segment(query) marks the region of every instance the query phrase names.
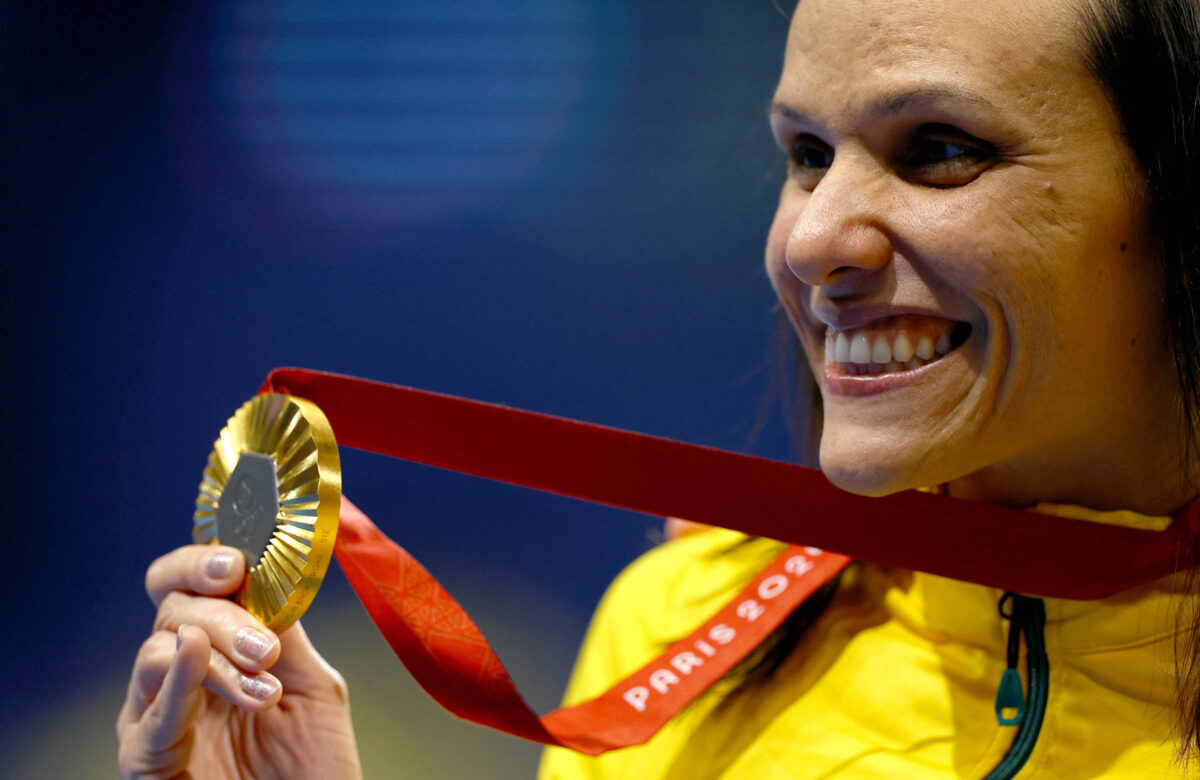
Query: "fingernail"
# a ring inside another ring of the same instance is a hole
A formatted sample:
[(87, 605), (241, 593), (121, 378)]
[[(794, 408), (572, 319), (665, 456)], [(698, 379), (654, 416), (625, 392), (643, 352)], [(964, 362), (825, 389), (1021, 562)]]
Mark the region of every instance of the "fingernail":
[(273, 646), (274, 642), (256, 630), (249, 628), (241, 628), (235, 633), (234, 644), (237, 650), (244, 655), (255, 660), (261, 660), (265, 658)]
[(277, 685), (273, 679), (268, 677), (251, 677), (242, 675), (240, 679), (240, 686), (244, 692), (253, 697), (260, 700), (265, 700), (271, 697), (277, 689)]
[(185, 626), (186, 625), (182, 625), (177, 629), (177, 633), (175, 646), (177, 652), (181, 646), (182, 640), (182, 631)]
[(207, 575), (213, 579), (222, 579), (231, 571), (234, 560), (233, 554), (228, 552), (217, 552), (209, 555), (205, 561), (205, 570)]

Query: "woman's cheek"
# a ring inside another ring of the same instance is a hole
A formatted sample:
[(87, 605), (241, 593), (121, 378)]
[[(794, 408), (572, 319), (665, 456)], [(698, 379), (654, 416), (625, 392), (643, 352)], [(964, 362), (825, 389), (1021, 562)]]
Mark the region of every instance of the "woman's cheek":
[(782, 299), (787, 285), (788, 278), (795, 278), (787, 267), (786, 262), (786, 234), (780, 224), (778, 215), (768, 235), (765, 259), (766, 269), (770, 280), (778, 296)]
[(787, 264), (786, 255), (787, 238), (791, 231), (784, 219), (785, 214), (777, 214), (769, 234), (765, 259), (766, 269), (777, 299), (789, 320), (794, 331), (800, 339), (812, 365), (814, 360), (824, 359), (817, 353), (824, 348), (812, 338), (813, 320), (806, 308), (812, 292), (810, 287), (799, 280), (791, 271)]
[(782, 293), (789, 280), (798, 282), (787, 264), (788, 243), (797, 220), (801, 214), (809, 193), (796, 190), (794, 182), (788, 181), (783, 186), (777, 208), (767, 236), (766, 262), (768, 273), (778, 293)]

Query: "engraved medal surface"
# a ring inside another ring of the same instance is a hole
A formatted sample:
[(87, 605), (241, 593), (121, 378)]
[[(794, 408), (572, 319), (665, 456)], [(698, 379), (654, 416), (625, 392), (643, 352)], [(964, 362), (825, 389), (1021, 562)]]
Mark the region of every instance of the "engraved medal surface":
[(247, 575), (235, 597), (240, 604), (274, 631), (281, 631), (300, 617), (314, 598), (332, 556), (340, 506), (341, 480), (338, 450), (329, 423), (318, 407), (307, 400), (276, 393), (265, 393), (247, 402), (230, 418), (210, 453), (196, 501), (193, 536), (195, 543), (220, 543), (239, 548), (246, 557)]
[(224, 544), (240, 547), (248, 562), (255, 562), (267, 547), (274, 532), (279, 511), (279, 500), (274, 461), (269, 456), (251, 452), (243, 452), (218, 503), (217, 512), (218, 537)]

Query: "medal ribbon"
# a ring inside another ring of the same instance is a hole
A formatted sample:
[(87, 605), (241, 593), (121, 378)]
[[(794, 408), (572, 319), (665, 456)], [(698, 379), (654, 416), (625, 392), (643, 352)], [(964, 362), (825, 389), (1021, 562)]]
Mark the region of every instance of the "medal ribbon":
[(336, 548), (337, 559), (377, 627), (417, 682), (442, 706), (459, 717), (540, 743), (566, 747), (591, 755), (645, 742), (675, 715), (757, 647), (803, 600), (835, 577), (849, 562), (849, 557), (791, 545), (755, 577), (738, 596), (687, 637), (674, 643), (661, 655), (596, 698), (571, 707), (563, 707), (540, 718), (524, 701), (493, 649), (463, 609), (413, 557), (381, 533), (357, 508), (344, 500)]
[(596, 699), (538, 717), (525, 703), (478, 628), (428, 572), (346, 501), (335, 549), (350, 582), (390, 645), (426, 691), (454, 714), (529, 739), (594, 754), (645, 741), (668, 720), (755, 648), (799, 603), (837, 575), (851, 559), (924, 572), (1017, 592), (1071, 599), (1099, 599), (1168, 575), (1185, 565), (1200, 518), (1200, 502), (1185, 506), (1165, 532), (1146, 531), (1030, 512), (913, 491), (877, 498), (852, 495), (833, 486), (815, 469), (409, 388), (307, 369), (283, 368), (271, 371), (260, 392), (280, 392), (308, 399), (321, 407), (341, 445), (627, 509), (714, 525), (808, 547), (788, 547), (724, 608), (685, 639)]

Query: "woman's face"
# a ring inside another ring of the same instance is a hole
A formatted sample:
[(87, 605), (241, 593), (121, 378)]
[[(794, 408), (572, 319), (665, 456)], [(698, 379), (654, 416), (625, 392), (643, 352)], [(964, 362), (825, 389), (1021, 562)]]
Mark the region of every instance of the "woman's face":
[(1166, 340), (1155, 241), (1137, 196), (1143, 183), (1110, 104), (1082, 62), (1078, 11), (1066, 0), (927, 0), (802, 0), (795, 14), (770, 120), (789, 167), (766, 248), (767, 269), (821, 387), (825, 417), (820, 452), (822, 469), (836, 484), (858, 493), (881, 494), (921, 485), (949, 483), (953, 494), (1020, 505), (1046, 499), (1099, 506), (1153, 506), (1168, 512), (1180, 499), (1164, 495), (1162, 469), (1177, 470), (1173, 417), (1177, 388)]

